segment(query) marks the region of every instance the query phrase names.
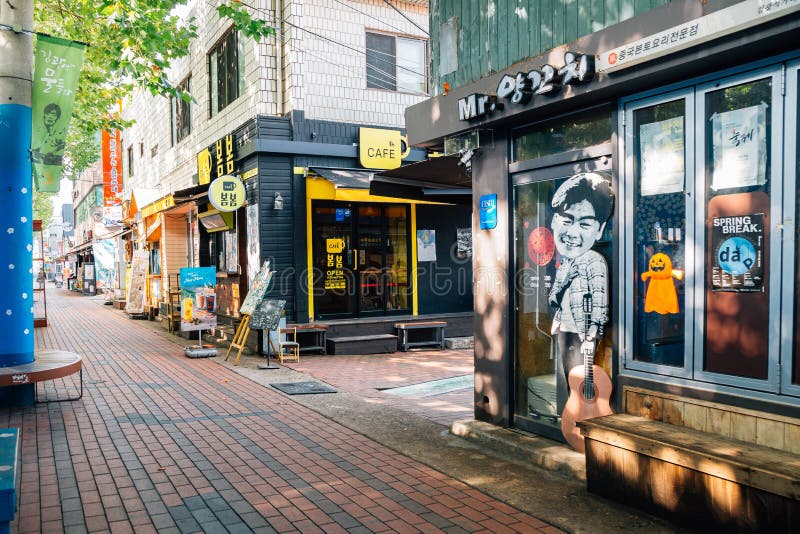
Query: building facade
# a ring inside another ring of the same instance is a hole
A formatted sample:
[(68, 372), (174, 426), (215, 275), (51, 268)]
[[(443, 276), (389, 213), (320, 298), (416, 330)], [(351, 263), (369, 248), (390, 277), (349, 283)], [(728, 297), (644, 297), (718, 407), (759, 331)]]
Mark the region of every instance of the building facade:
[[(433, 97), (406, 110), (406, 124), (411, 145), (471, 156), (475, 288), (475, 418), (563, 440), (569, 367), (591, 361), (610, 379), (610, 406), (616, 410), (791, 452), (800, 453), (800, 358), (798, 347), (797, 155), (800, 5), (796, 2), (682, 0), (671, 2), (620, 2), (584, 10), (581, 3), (496, 2), (494, 10), (481, 9), (473, 3), (440, 2), (431, 13)], [(594, 396), (605, 389), (596, 375)], [(488, 48), (475, 46), (488, 34)]]
[[(288, 321), (348, 319), (399, 314), (470, 313), (472, 300), (468, 286), (460, 299), (436, 301), (422, 294), (421, 286), (432, 282), (437, 270), (427, 261), (418, 269), (416, 229), (438, 230), (435, 243), (442, 267), (471, 276), (471, 263), (449, 252), (456, 247), (457, 228), (469, 228), (469, 209), (369, 194), (369, 178), (374, 171), (426, 158), (426, 150), (410, 150), (402, 129), (404, 108), (427, 97), (427, 1), (399, 2), (396, 10), (383, 2), (259, 1), (252, 3), (253, 15), (276, 27), (276, 36), (258, 43), (241, 36), (206, 2), (189, 3), (199, 31), (188, 58), (174, 64), (171, 78), (195, 98), (190, 102), (138, 94), (125, 107), (125, 116), (137, 120), (122, 136), (126, 218), (135, 229), (132, 248), (149, 250), (149, 307), (168, 302), (181, 267), (214, 266), (217, 271), (217, 313), (233, 320), (254, 276), (266, 259), (275, 272), (270, 297), (285, 300)], [(221, 213), (209, 203), (208, 184), (223, 175), (235, 175), (245, 183), (246, 205), (230, 213)], [(444, 219), (434, 214), (437, 207), (453, 215)]]

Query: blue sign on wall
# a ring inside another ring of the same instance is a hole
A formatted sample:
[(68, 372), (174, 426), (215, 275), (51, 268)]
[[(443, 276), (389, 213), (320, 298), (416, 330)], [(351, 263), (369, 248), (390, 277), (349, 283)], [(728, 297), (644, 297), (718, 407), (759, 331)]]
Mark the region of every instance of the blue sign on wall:
[(497, 223), (497, 194), (491, 194), (489, 195), (484, 195), (480, 197), (480, 229), (492, 229), (496, 227)]

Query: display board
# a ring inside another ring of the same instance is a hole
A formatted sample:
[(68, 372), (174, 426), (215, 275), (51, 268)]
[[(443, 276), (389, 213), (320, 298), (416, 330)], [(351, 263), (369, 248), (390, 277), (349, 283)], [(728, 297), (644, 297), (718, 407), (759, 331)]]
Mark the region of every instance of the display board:
[(216, 267), (197, 267), (195, 268), (181, 268), (179, 277), (181, 296), (181, 331), (211, 330), (216, 324)]
[(285, 300), (280, 300), (264, 299), (259, 304), (252, 314), (249, 326), (253, 330), (277, 330), (286, 302)]
[(129, 285), (127, 293), (126, 308), (126, 312), (130, 314), (139, 314), (144, 313), (144, 305), (146, 289), (146, 282), (148, 267), (149, 254), (147, 250), (140, 249), (133, 252), (130, 274)]
[(261, 269), (256, 275), (252, 283), (252, 285), (238, 312), (243, 315), (249, 315), (253, 313), (260, 302), (262, 301), (271, 281), (272, 273), (269, 261), (265, 261)]

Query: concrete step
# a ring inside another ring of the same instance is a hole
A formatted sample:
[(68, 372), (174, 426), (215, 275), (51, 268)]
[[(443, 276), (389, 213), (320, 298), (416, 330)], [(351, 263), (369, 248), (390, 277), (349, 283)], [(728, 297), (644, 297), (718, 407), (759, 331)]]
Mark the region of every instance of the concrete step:
[(469, 336), (467, 337), (461, 337), (445, 338), (445, 347), (448, 349), (469, 349), (474, 348), (474, 336)]

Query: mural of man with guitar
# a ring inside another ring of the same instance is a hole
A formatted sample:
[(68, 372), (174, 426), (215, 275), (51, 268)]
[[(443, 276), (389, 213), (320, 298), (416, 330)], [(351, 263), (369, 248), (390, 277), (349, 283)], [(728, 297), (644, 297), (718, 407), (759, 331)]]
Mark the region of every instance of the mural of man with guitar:
[(591, 249), (603, 234), (608, 220), (613, 210), (614, 198), (609, 182), (598, 173), (582, 173), (570, 177), (555, 191), (551, 204), (554, 211), (551, 225), (559, 258), (559, 263), (549, 297), (550, 304), (557, 308), (552, 325), (552, 334), (556, 339), (557, 364), (556, 373), (558, 407), (562, 415), (562, 431), (567, 442), (576, 450), (584, 451), (584, 441), (575, 423), (584, 419), (612, 413), (608, 400), (611, 393), (611, 382), (604, 370), (594, 364), (594, 355), (598, 340), (608, 319), (608, 269), (603, 255)]

